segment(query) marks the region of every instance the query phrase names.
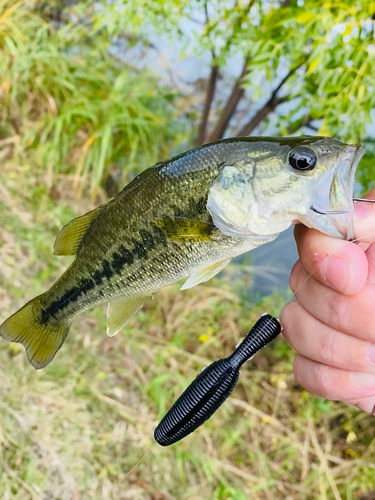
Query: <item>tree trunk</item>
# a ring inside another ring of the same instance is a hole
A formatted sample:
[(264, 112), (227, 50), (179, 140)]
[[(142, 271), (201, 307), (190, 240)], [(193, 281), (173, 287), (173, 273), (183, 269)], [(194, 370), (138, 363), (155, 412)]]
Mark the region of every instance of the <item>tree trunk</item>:
[(210, 142), (218, 140), (222, 138), (229, 124), (230, 120), (235, 112), (237, 106), (244, 94), (245, 90), (242, 86), (242, 80), (245, 75), (247, 71), (247, 66), (249, 59), (246, 57), (241, 74), (236, 81), (231, 94), (217, 123), (215, 128), (211, 134), (209, 138)]
[(211, 107), (215, 92), (217, 79), (219, 72), (219, 67), (215, 65), (212, 66), (208, 82), (207, 81), (206, 94), (204, 108), (202, 115), (197, 141), (197, 145), (203, 145), (206, 139), (208, 120)]

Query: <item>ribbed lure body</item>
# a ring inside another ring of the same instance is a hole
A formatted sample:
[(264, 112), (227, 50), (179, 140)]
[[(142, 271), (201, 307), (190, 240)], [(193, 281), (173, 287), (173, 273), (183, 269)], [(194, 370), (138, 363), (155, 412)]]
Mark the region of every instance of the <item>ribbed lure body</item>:
[(196, 429), (212, 416), (215, 411), (220, 407), (232, 392), (238, 380), (240, 367), (257, 352), (277, 336), (282, 331), (279, 321), (269, 314), (265, 314), (256, 323), (245, 338), (237, 347), (231, 356), (216, 361), (202, 371), (187, 389), (183, 393), (164, 417), (154, 432), (155, 439), (161, 446), (167, 446), (176, 442), (185, 437)]

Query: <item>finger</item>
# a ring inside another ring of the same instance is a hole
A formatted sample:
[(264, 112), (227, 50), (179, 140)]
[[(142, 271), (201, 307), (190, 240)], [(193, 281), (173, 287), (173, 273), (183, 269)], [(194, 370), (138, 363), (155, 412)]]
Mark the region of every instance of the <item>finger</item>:
[(343, 400), (343, 402), (348, 404), (352, 404), (356, 406), (365, 412), (375, 415), (375, 396), (371, 396), (369, 397), (350, 400)]
[(358, 294), (351, 296), (344, 295), (324, 285), (308, 274), (308, 273), (303, 267), (299, 259), (293, 267), (290, 277), (290, 286), (299, 304), (314, 317), (335, 330), (375, 343), (375, 285), (368, 282)]
[(301, 225), (297, 225), (294, 232), (299, 255), (303, 266), (309, 274), (313, 274), (317, 280), (335, 290), (347, 295), (353, 295), (358, 293), (364, 286), (366, 282), (368, 273), (368, 266), (366, 254), (359, 246), (353, 243), (332, 238), (315, 230), (307, 228)]
[[(357, 293), (365, 283), (366, 267), (362, 248), (344, 241), (331, 238), (315, 230), (309, 229), (302, 225), (296, 225), (295, 230), (295, 236), (300, 257), (305, 268), (309, 273), (313, 273), (319, 281), (341, 292), (349, 295)], [(355, 236), (358, 241), (375, 243), (375, 203), (356, 202), (354, 207), (355, 229)], [(365, 196), (370, 199), (375, 199), (375, 189)]]
[(323, 397), (330, 400), (338, 400), (354, 404), (361, 405), (363, 401), (367, 399), (367, 404), (365, 408), (360, 407), (370, 413), (374, 413), (375, 395), (375, 374), (366, 373), (352, 372), (331, 367), (311, 360), (301, 355), (297, 355), (294, 365), (294, 374), (298, 383), (311, 393), (319, 397)]
[[(375, 203), (355, 202), (354, 205), (354, 228), (355, 238), (362, 242), (375, 243)], [(364, 198), (371, 199), (375, 199), (375, 188), (368, 193)]]
[(375, 373), (375, 344), (357, 338), (340, 332), (321, 322), (312, 316), (297, 302), (293, 301), (283, 309), (280, 320), (283, 327), (283, 334), (286, 339), (298, 353), (312, 360), (340, 369), (353, 371)]
[(368, 277), (367, 279), (369, 283), (375, 284), (375, 244), (371, 244), (373, 245), (369, 245), (369, 246), (365, 253), (368, 261)]

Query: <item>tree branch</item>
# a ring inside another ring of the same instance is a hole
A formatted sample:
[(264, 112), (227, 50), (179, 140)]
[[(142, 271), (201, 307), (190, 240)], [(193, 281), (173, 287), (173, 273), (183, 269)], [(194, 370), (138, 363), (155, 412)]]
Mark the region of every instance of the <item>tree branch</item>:
[(278, 86), (274, 89), (270, 97), (264, 105), (258, 110), (256, 114), (248, 123), (243, 126), (237, 134), (237, 136), (246, 136), (250, 134), (268, 115), (270, 113), (275, 110), (276, 107), (283, 102), (289, 99), (285, 97), (278, 97), (277, 95), (286, 82), (295, 72), (300, 66), (300, 64), (290, 70), (287, 74), (281, 81)]
[[(222, 137), (235, 110), (238, 103), (242, 98), (244, 91), (241, 87), (241, 80), (246, 72), (246, 68), (248, 59), (246, 59), (242, 73), (232, 89), (232, 93), (216, 126), (209, 138), (210, 141), (216, 140)], [(210, 76), (207, 83), (204, 109), (202, 115), (197, 141), (198, 145), (203, 144), (206, 140), (208, 120), (215, 92), (219, 69), (214, 62), (211, 68)], [(232, 36), (228, 36), (225, 46), (222, 50), (222, 52), (228, 51), (236, 31), (242, 24), (244, 19), (246, 18), (255, 2), (255, 0), (249, 0), (245, 8), (240, 13), (232, 27)], [(209, 22), (207, 0), (204, 5), (206, 21), (207, 26)], [(216, 55), (212, 50), (213, 61), (215, 61)]]
[(249, 58), (246, 58), (243, 67), (241, 74), (236, 81), (233, 88), (230, 96), (227, 101), (225, 105), (222, 113), (216, 125), (215, 129), (211, 133), (209, 138), (210, 142), (218, 140), (222, 138), (229, 123), (234, 113), (239, 102), (242, 98), (244, 94), (245, 90), (242, 86), (242, 78), (246, 75)]
[(216, 84), (219, 72), (219, 67), (216, 65), (212, 65), (210, 75), (207, 83), (205, 101), (204, 108), (202, 114), (197, 141), (197, 145), (201, 145), (205, 142), (206, 138), (208, 120), (215, 91), (216, 88)]
[[(206, 87), (206, 91), (204, 107), (202, 114), (197, 141), (197, 145), (202, 145), (206, 139), (208, 120), (215, 92), (217, 79), (219, 74), (219, 68), (215, 61), (216, 55), (214, 49), (211, 50), (212, 58), (212, 62), (210, 74)], [(207, 27), (209, 23), (209, 17), (208, 13), (207, 0), (204, 4), (205, 18), (205, 23)]]
[(248, 123), (244, 125), (236, 135), (239, 136), (246, 136), (250, 134), (268, 115), (270, 113), (275, 109), (278, 105), (287, 100), (287, 98), (274, 97), (273, 99), (270, 98), (265, 105), (260, 108), (256, 114)]
[(308, 127), (314, 129), (316, 128), (311, 125), (312, 120), (311, 116), (307, 115), (295, 122), (288, 127), (287, 128), (287, 132), (288, 134), (292, 134), (296, 132), (301, 128), (304, 127)]

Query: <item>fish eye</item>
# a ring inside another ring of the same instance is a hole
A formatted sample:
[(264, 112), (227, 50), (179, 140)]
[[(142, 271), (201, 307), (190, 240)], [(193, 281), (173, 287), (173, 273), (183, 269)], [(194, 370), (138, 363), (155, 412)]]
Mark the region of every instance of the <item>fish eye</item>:
[(312, 170), (315, 166), (317, 161), (316, 155), (315, 155), (314, 151), (307, 147), (296, 147), (289, 152), (288, 159), (289, 163), (293, 169), (300, 171), (308, 171)]

